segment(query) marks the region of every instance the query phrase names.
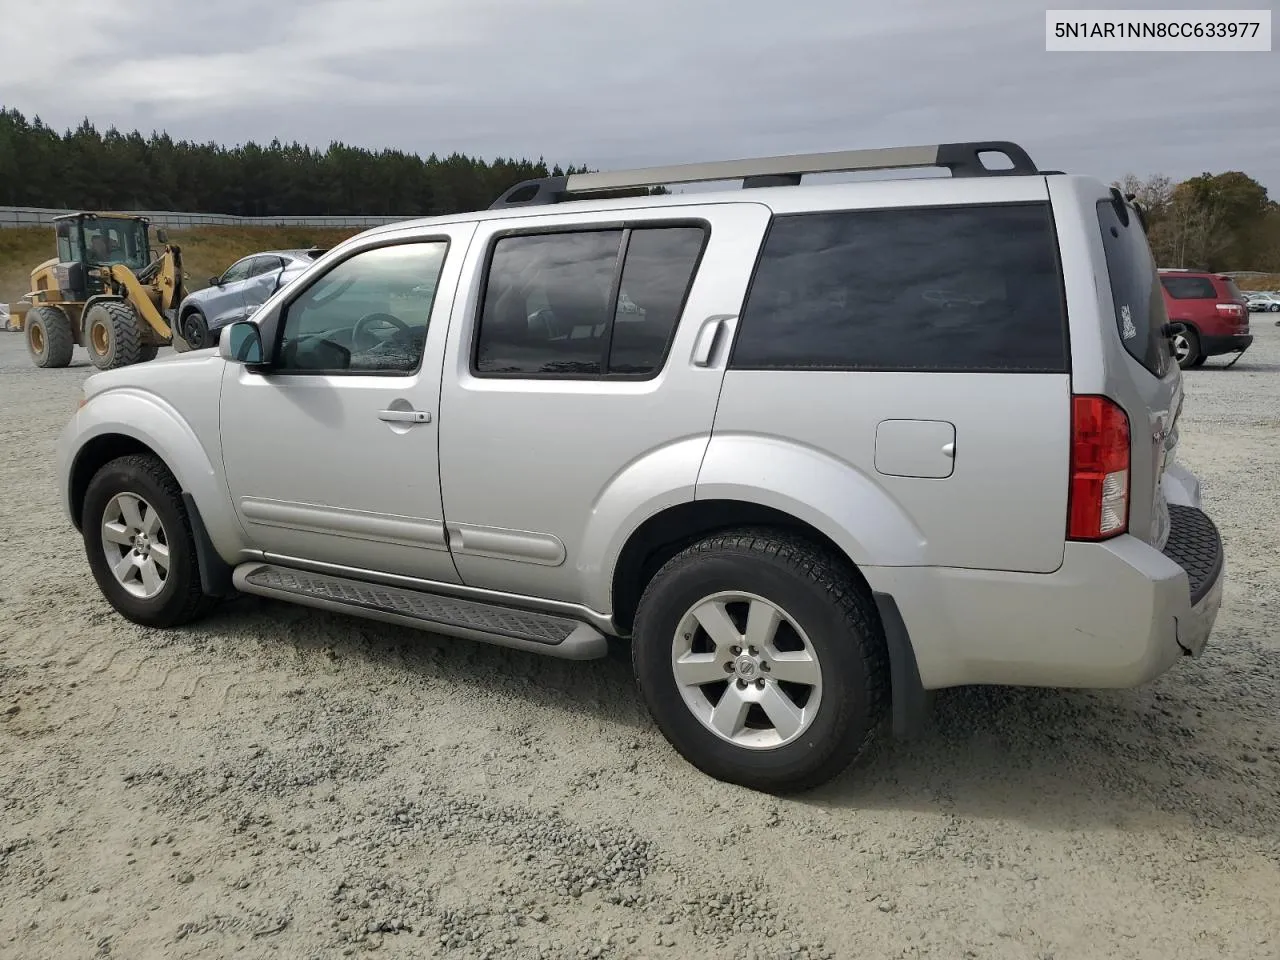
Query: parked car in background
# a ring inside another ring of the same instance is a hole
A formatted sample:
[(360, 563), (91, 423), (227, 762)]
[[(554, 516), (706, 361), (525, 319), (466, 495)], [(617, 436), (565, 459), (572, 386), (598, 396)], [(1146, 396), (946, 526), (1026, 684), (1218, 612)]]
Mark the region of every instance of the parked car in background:
[(1251, 312), (1271, 312), (1280, 313), (1280, 296), (1272, 293), (1262, 292), (1252, 292), (1245, 295), (1248, 308)]
[(1249, 324), (1249, 308), (1244, 296), (1230, 277), (1218, 274), (1181, 269), (1166, 268), (1159, 271), (1166, 309), (1172, 328), (1174, 355), (1181, 368), (1201, 366), (1208, 357), (1236, 352), (1236, 361), (1252, 343)]
[(179, 307), (177, 331), (193, 350), (214, 346), (221, 328), (232, 322), (248, 319), (271, 295), (302, 273), (325, 250), (311, 249), (307, 250), (273, 250), (253, 254), (236, 261), (219, 276), (210, 278), (208, 287), (188, 294)]

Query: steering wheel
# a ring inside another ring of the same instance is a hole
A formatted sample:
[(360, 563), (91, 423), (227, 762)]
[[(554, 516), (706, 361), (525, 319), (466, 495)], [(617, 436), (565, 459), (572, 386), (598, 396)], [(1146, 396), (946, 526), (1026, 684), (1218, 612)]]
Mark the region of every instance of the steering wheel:
[[(395, 316), (384, 312), (373, 312), (363, 316), (357, 320), (352, 329), (351, 335), (353, 352), (367, 349), (378, 345), (381, 341), (367, 333), (366, 328), (375, 324), (392, 325), (402, 332), (408, 333), (409, 329), (408, 325)], [(363, 345), (360, 341), (363, 335), (369, 341)]]

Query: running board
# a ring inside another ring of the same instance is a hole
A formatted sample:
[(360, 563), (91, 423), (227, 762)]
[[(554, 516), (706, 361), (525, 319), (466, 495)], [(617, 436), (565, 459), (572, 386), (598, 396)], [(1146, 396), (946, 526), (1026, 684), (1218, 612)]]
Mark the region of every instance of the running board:
[(428, 631), (566, 659), (583, 660), (604, 657), (607, 652), (607, 639), (591, 625), (569, 618), (440, 594), (402, 588), (255, 561), (239, 565), (233, 573), (233, 585), (241, 592)]

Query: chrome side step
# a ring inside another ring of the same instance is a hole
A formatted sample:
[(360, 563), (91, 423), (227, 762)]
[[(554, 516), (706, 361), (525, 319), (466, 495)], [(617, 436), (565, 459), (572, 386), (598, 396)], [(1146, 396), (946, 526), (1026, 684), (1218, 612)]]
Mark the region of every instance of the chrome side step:
[(256, 561), (240, 564), (232, 575), (235, 588), (242, 592), (419, 629), (567, 659), (583, 660), (604, 657), (608, 651), (606, 637), (591, 625), (572, 619), (540, 612), (527, 611), (473, 600), (307, 571)]

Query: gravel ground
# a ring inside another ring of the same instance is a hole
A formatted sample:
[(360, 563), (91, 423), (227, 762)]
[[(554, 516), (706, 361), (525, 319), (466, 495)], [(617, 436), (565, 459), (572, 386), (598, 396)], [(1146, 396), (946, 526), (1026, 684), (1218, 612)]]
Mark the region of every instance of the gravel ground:
[(41, 372), (28, 364), (19, 335), (0, 334), (0, 553), (0, 956), (17, 958), (282, 956), (619, 957), (1099, 958), (1280, 957), (1280, 556), (1280, 327), (1255, 316), (1258, 345), (1229, 372), (1220, 359), (1189, 373), (1181, 458), (1202, 475), (1207, 500), (1228, 541), (1230, 582), (1208, 652), (1144, 689), (1103, 693), (969, 688), (940, 695), (935, 730), (912, 744), (885, 744), (858, 768), (812, 795), (783, 801), (709, 781), (678, 758), (649, 722), (622, 657), (573, 665), (246, 598), (193, 629), (162, 633), (128, 625), (101, 598), (51, 489), (52, 447), (90, 367)]

